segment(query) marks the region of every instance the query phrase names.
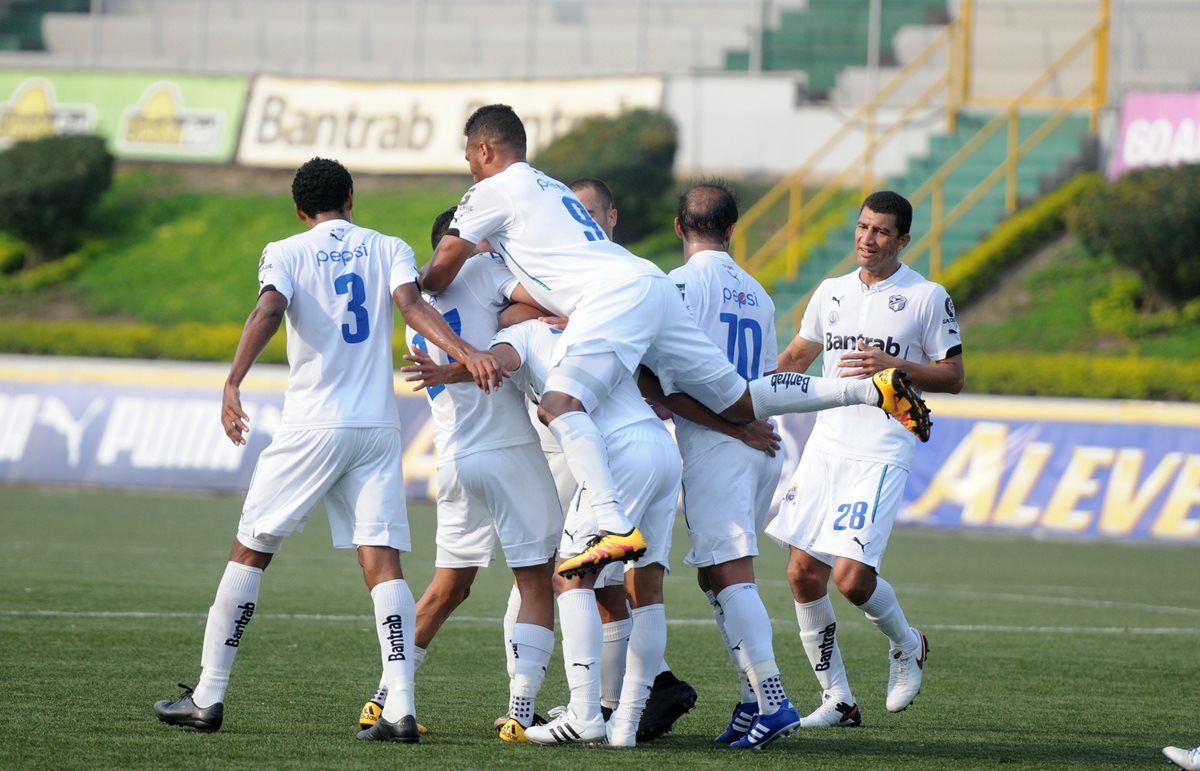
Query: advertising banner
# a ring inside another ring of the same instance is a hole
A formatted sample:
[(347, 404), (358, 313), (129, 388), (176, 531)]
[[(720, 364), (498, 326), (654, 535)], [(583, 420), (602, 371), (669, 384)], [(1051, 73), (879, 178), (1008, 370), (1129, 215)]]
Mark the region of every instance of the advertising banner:
[[(954, 396), (930, 399), (935, 424), (930, 442), (917, 448), (898, 522), (907, 525), (1064, 537), (1187, 542), (1200, 545), (1200, 406), (1162, 403)], [(277, 366), (257, 366), (243, 385), (243, 405), (252, 419), (248, 445), (235, 448), (219, 427), (220, 396), (226, 370), (220, 365), (0, 357), (0, 482), (41, 483), (242, 491), (248, 486), (256, 458), (279, 424), (287, 369)], [(433, 428), (427, 401), (398, 378), (395, 384), (403, 428), (405, 476), (409, 497), (434, 500), (437, 490)], [(780, 421), (786, 460), (775, 500), (806, 493), (790, 480), (813, 424), (813, 415), (788, 415)]]
[(1119, 134), (1111, 155), (1108, 177), (1113, 180), (1129, 170), (1138, 168), (1200, 163), (1200, 92), (1134, 92), (1126, 95), (1122, 108)]
[(92, 72), (0, 70), (0, 148), (16, 142), (56, 134), (96, 133), (107, 138), (111, 150), (117, 158), (201, 162), (229, 162), (233, 158), (247, 87), (246, 78)]
[(662, 100), (662, 79), (638, 78), (520, 82), (389, 83), (257, 76), (252, 83), (238, 151), (238, 163), (249, 166), (294, 168), (316, 155), (336, 158), (352, 170), (379, 173), (418, 172), (465, 173), (463, 126), (476, 108), (489, 103), (509, 103), (525, 123), (531, 156), (587, 116), (614, 115), (636, 108), (660, 108)]

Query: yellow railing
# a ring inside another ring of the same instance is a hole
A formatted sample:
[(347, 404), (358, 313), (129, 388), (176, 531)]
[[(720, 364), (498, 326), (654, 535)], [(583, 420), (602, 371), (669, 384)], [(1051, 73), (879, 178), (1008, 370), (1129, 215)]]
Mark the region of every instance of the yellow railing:
[[(807, 157), (797, 170), (786, 176), (742, 216), (730, 247), (734, 257), (752, 273), (781, 258), (785, 262), (781, 275), (795, 278), (802, 262), (803, 229), (839, 191), (857, 186), (866, 194), (871, 189), (876, 158), (886, 142), (912, 123), (922, 110), (932, 107), (938, 94), (944, 89), (947, 130), (954, 131), (958, 114), (964, 106), (996, 104), (996, 98), (974, 95), (972, 79), (972, 35), (975, 22), (974, 0), (962, 0), (960, 16), (944, 28), (927, 47), (849, 118), (844, 126)], [(1108, 31), (1111, 15), (1111, 0), (1099, 0), (1099, 21), (1015, 100), (1002, 100), (1005, 111), (984, 129), (989, 132), (973, 146), (978, 147), (1007, 120), (1009, 128), (1009, 157), (1005, 160), (1006, 206), (1010, 212), (1016, 209), (1016, 164), (1021, 155), (1013, 152), (1018, 143), (1016, 109), (1052, 107), (1062, 111), (1088, 107), (1093, 133), (1107, 96)], [(876, 136), (879, 111), (887, 99), (912, 78), (917, 70), (942, 51), (946, 51), (947, 71), (906, 108), (883, 133)], [(1093, 79), (1083, 94), (1068, 99), (1044, 97), (1037, 93), (1065, 64), (1078, 56), (1090, 41), (1094, 43)], [(815, 166), (855, 135), (861, 126), (864, 130), (864, 149), (806, 200), (805, 185)], [(927, 191), (934, 209), (934, 221), (943, 223), (937, 231), (934, 250), (940, 263), (940, 235), (946, 226), (941, 186)], [(785, 224), (764, 237), (756, 233), (767, 216), (776, 211), (786, 195)], [(751, 241), (758, 236), (762, 242), (755, 247)]]

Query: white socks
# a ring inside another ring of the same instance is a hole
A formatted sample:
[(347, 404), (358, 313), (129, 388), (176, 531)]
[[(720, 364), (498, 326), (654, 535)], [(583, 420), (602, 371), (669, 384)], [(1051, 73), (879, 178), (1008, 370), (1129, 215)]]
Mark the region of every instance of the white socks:
[(632, 609), (633, 628), (630, 635), (628, 659), (619, 704), (612, 717), (612, 730), (611, 743), (617, 746), (633, 746), (642, 711), (661, 665), (666, 648), (667, 634), (664, 604), (659, 603)]
[(208, 615), (202, 651), (202, 674), (193, 695), (193, 702), (202, 709), (223, 701), (234, 659), (246, 628), (256, 609), (263, 570), (231, 561), (227, 564)]
[(757, 697), (761, 714), (773, 714), (786, 696), (779, 677), (780, 673), (774, 656), (772, 638), (772, 627), (769, 616), (754, 584), (743, 583), (728, 586), (717, 595), (716, 599), (724, 613), (725, 629), (730, 641), (740, 646), (746, 675)]
[(510, 680), (516, 675), (515, 660), (512, 644), (513, 631), (521, 606), (521, 598), (520, 593), (515, 584), (511, 589), (503, 622), (504, 647), (508, 674)]
[(594, 592), (589, 589), (575, 589), (560, 594), (557, 600), (560, 623), (563, 634), (562, 646), (566, 676), (570, 691), (570, 710), (582, 720), (593, 721), (600, 718), (600, 663), (602, 648), (602, 628)]
[(825, 378), (789, 372), (761, 377), (748, 383), (756, 418), (762, 419), (771, 416), (789, 413), (813, 412), (834, 407), (861, 404), (877, 406), (880, 398), (871, 379), (841, 378)]
[(877, 586), (875, 591), (867, 601), (860, 607), (867, 619), (888, 637), (892, 648), (902, 650), (904, 654), (909, 655), (916, 653), (920, 645), (920, 640), (909, 625), (890, 584), (881, 577), (876, 576)]
[(837, 696), (839, 700), (851, 704), (855, 703), (848, 684), (846, 673), (836, 638), (837, 624), (831, 600), (828, 594), (817, 600), (807, 603), (795, 603), (796, 613), (802, 645), (824, 693), (829, 696)]
[(388, 692), (382, 715), (385, 720), (394, 723), (406, 715), (415, 715), (414, 687), (414, 668), (415, 603), (412, 593), (405, 580), (397, 579), (377, 584), (371, 592), (374, 608), (376, 630), (380, 646), (383, 669), (383, 676)]
[(632, 618), (626, 618), (603, 625), (603, 644), (601, 660), (601, 705), (613, 710), (619, 702), (622, 684), (625, 674), (629, 639), (633, 624)]
[(589, 415), (583, 412), (570, 412), (557, 417), (547, 427), (559, 442), (570, 471), (580, 485), (584, 486), (599, 529), (622, 534), (629, 532), (633, 526), (622, 508), (609, 464), (607, 449), (602, 436)]
[(738, 703), (749, 703), (757, 701), (757, 697), (747, 675), (747, 671), (749, 664), (744, 655), (741, 646), (735, 647), (735, 643), (731, 641), (723, 608), (717, 600), (715, 593), (707, 589), (704, 593), (712, 608), (715, 621), (724, 641), (726, 650), (739, 675), (741, 691)]
[(552, 630), (535, 624), (516, 623), (513, 630), (510, 647), (514, 653), (514, 675), (510, 680), (510, 693), (509, 716), (517, 720), (525, 727), (532, 726), (536, 698), (545, 677), (547, 668), (554, 646), (554, 634)]

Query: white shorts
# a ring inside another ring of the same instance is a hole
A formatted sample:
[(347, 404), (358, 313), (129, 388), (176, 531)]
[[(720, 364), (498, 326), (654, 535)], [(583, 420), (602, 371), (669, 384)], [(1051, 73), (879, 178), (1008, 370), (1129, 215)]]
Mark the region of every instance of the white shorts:
[(554, 555), (563, 520), (562, 509), (557, 499), (552, 478), (538, 443), (528, 444), (482, 451), (451, 459), (438, 465), (437, 536), (436, 566), (443, 568), (483, 567), (490, 563), (497, 537), (510, 568), (544, 564)]
[[(746, 391), (746, 384), (726, 356), (700, 329), (681, 300), (678, 289), (667, 276), (640, 276), (625, 283), (610, 286), (603, 292), (590, 296), (573, 311), (556, 349), (555, 366), (548, 376), (547, 390), (561, 390), (581, 400), (590, 413), (602, 399), (595, 396), (596, 385), (585, 378), (571, 384), (570, 376), (556, 375), (557, 364), (566, 356), (612, 353), (624, 371), (633, 374), (643, 359), (659, 378), (668, 393), (684, 391), (718, 413), (732, 405)], [(596, 373), (604, 386), (612, 381), (608, 372)]]
[(901, 467), (881, 462), (851, 459), (808, 450), (803, 454), (777, 515), (767, 526), (766, 533), (780, 543), (801, 549), (820, 561), (832, 566), (838, 557), (845, 557), (872, 566), (878, 571), (902, 498), (909, 471)]
[(684, 514), (692, 546), (683, 563), (692, 567), (706, 567), (758, 555), (757, 537), (770, 507), (783, 468), (783, 453), (778, 453), (772, 457), (737, 440), (714, 440), (696, 452), (684, 455), (682, 479)]
[(283, 537), (302, 530), (313, 507), (324, 498), (335, 548), (351, 548), (364, 545), (385, 546), (408, 552), (411, 548), (402, 466), (401, 432), (399, 427), (337, 428), (277, 431), (258, 459), (245, 501), (237, 538), (246, 547), (266, 553), (278, 552)]
[[(640, 422), (623, 428), (606, 438), (609, 457), (617, 490), (628, 517), (644, 536), (648, 547), (645, 555), (635, 562), (625, 563), (626, 567), (643, 567), (656, 563), (668, 567), (672, 528), (677, 506), (681, 471), (678, 451), (668, 432), (657, 420)], [(569, 507), (559, 548), (560, 557), (570, 557), (582, 553), (599, 528), (588, 504), (586, 491), (576, 493)], [(596, 585), (612, 585), (599, 580)]]

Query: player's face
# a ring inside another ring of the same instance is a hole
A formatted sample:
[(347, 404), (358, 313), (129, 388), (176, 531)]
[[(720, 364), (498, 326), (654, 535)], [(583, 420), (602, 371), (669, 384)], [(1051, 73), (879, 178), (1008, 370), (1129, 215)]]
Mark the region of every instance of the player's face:
[(612, 240), (614, 227), (616, 222), (616, 209), (607, 207), (603, 204), (593, 188), (587, 187), (575, 192), (587, 211), (602, 229), (607, 237)]
[(483, 173), (480, 143), (468, 141), (466, 145), (465, 157), (474, 181), (479, 183), (483, 178)]
[(895, 214), (882, 214), (865, 207), (860, 212), (857, 224), (855, 242), (857, 261), (860, 267), (875, 276), (885, 277), (893, 273), (898, 266), (900, 252), (909, 242), (910, 234), (898, 235)]

